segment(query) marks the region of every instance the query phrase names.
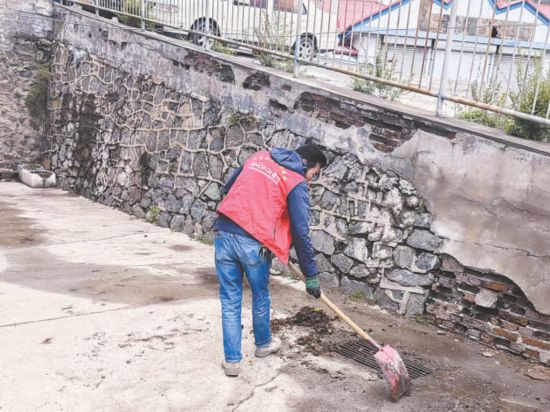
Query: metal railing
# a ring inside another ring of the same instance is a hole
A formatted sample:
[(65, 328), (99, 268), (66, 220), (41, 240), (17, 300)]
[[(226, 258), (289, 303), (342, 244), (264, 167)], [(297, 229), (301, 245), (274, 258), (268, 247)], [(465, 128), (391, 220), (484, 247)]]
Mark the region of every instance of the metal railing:
[[(399, 98), (405, 103), (419, 105), (417, 98), (399, 95), (404, 91), (429, 96), (437, 114), (442, 115), (465, 105), (550, 126), (550, 53), (548, 46), (550, 35), (550, 4), (545, 0), (75, 0), (67, 3), (76, 4), (106, 17), (117, 16), (125, 23), (191, 41), (206, 48), (215, 48), (222, 44), (249, 50), (271, 65), (275, 58), (286, 69), (298, 75), (305, 66), (315, 74), (321, 69), (331, 70), (331, 81), (349, 82), (352, 75), (354, 87), (382, 97)], [(457, 103), (450, 109), (445, 109), (445, 102)]]

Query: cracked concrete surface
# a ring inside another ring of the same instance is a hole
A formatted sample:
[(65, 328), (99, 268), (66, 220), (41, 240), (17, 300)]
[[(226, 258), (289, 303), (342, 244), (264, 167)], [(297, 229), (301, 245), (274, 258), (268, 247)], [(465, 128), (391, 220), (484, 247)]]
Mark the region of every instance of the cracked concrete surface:
[[(390, 342), (406, 355), (415, 357), (435, 369), (434, 375), (415, 380), (413, 394), (396, 404), (389, 401), (384, 382), (371, 371), (332, 352), (318, 357), (303, 351), (295, 337), (303, 331), (293, 329), (282, 332), (283, 347), (279, 355), (261, 360), (253, 357), (249, 291), (245, 293), (243, 315), (243, 366), (240, 378), (228, 379), (219, 366), (222, 358), (220, 313), (211, 247), (191, 240), (187, 236), (145, 223), (123, 213), (55, 189), (33, 190), (16, 183), (0, 183), (0, 343), (0, 411), (77, 411), (189, 410), (214, 411), (351, 410), (378, 411), (517, 410), (550, 410), (550, 384), (530, 380), (521, 373), (527, 362), (501, 352), (488, 359), (479, 355), (487, 349), (465, 339), (439, 335), (433, 327), (370, 308), (363, 302), (351, 302), (336, 292), (327, 293), (359, 323), (383, 342)], [(274, 317), (296, 313), (301, 306), (319, 303), (304, 293), (302, 285), (278, 276), (272, 282)], [(340, 338), (352, 339), (343, 324), (335, 323)]]
[(446, 240), (440, 252), (450, 254), (462, 264), (482, 271), (495, 272), (511, 279), (519, 286), (539, 312), (550, 315), (550, 209), (550, 147), (547, 143), (538, 153), (512, 147), (501, 143), (460, 134), (453, 140), (419, 131), (416, 135), (393, 152), (388, 162), (412, 179), (417, 189), (428, 202), (432, 218), (431, 230)]

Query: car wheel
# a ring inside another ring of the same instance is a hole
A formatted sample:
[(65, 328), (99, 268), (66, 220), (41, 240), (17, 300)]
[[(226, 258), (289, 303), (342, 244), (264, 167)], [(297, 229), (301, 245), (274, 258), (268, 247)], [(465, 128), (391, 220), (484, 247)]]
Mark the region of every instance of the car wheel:
[(298, 51), (298, 58), (306, 60), (311, 60), (316, 54), (316, 46), (314, 38), (311, 36), (301, 36), (300, 43)]
[[(193, 30), (211, 35), (215, 35), (217, 34), (213, 24), (203, 19), (197, 21), (193, 26)], [(210, 49), (214, 43), (214, 39), (213, 39), (201, 34), (195, 33), (192, 36), (192, 40), (194, 44)]]

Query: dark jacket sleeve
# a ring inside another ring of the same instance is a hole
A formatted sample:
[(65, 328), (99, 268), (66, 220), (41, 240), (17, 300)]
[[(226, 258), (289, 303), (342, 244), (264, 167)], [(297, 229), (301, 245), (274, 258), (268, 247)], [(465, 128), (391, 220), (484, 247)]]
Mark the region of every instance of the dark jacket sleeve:
[(234, 183), (242, 170), (242, 166), (233, 171), (230, 176), (228, 180), (225, 184), (223, 188), (223, 193), (226, 194), (228, 193), (231, 187)]
[(307, 277), (311, 277), (318, 274), (318, 269), (316, 263), (309, 233), (310, 202), (309, 198), (309, 194), (306, 181), (298, 185), (291, 191), (287, 197), (287, 203), (289, 214), (292, 239), (297, 255), (300, 267), (303, 273)]

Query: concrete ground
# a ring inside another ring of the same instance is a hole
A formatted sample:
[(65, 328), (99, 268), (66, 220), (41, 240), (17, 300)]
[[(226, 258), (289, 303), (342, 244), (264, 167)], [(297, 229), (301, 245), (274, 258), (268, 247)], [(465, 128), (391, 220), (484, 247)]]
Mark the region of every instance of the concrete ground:
[[(434, 369), (433, 375), (414, 380), (413, 393), (396, 404), (389, 400), (384, 383), (374, 372), (333, 352), (315, 356), (297, 339), (312, 333), (303, 327), (287, 327), (278, 332), (284, 343), (280, 354), (266, 359), (253, 358), (249, 291), (245, 294), (243, 316), (243, 369), (240, 378), (227, 378), (222, 371), (221, 323), (212, 247), (192, 240), (185, 235), (151, 225), (123, 213), (56, 189), (34, 190), (17, 183), (0, 183), (0, 411), (130, 411), (137, 410), (188, 411), (260, 410), (267, 411), (305, 410), (432, 411), (536, 411), (550, 410), (550, 382), (531, 379), (524, 374), (534, 367), (524, 360), (439, 331), (432, 326), (395, 316), (343, 297), (337, 291), (328, 293), (350, 316), (384, 342), (390, 342), (402, 352)], [(285, 277), (272, 278), (273, 311), (276, 318), (294, 314), (305, 305), (320, 304), (304, 293), (301, 285)], [(320, 341), (354, 339), (341, 322), (334, 321), (334, 334), (318, 337)]]

